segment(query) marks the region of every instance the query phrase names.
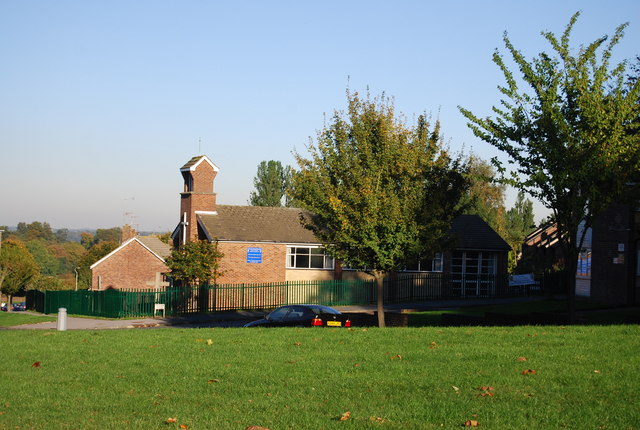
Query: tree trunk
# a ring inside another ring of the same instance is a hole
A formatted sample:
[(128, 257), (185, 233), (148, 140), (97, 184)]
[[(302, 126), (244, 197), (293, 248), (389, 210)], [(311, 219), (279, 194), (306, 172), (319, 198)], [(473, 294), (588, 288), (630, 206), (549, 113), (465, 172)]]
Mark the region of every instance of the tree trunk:
[(384, 273), (380, 272), (375, 272), (374, 276), (375, 278), (377, 289), (377, 304), (378, 322), (378, 326), (382, 328), (386, 327), (385, 323), (384, 306)]

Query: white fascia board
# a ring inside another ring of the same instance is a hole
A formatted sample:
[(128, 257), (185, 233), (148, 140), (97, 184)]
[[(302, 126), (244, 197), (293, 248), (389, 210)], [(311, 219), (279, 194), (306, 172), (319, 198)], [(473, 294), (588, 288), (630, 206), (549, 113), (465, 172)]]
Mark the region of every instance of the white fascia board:
[(139, 243), (153, 255), (157, 258), (162, 262), (164, 263), (165, 262), (164, 258), (163, 258), (156, 253), (139, 240), (137, 238), (133, 238)]
[(269, 241), (251, 240), (252, 241), (246, 240), (218, 240), (219, 242), (224, 243), (232, 243), (236, 244), (245, 243), (253, 243), (260, 244), (258, 243), (273, 244), (277, 244), (289, 246), (305, 246), (309, 247), (309, 246), (313, 247), (315, 246), (319, 247), (323, 247), (324, 245), (320, 243), (306, 243), (298, 242), (294, 243), (284, 242)]
[(214, 241), (211, 236), (210, 236), (208, 231), (203, 223), (199, 217), (196, 217), (198, 225), (200, 226), (202, 230), (205, 234), (209, 243)]
[(198, 215), (218, 215), (218, 212), (216, 211), (195, 211), (195, 214)]
[(133, 241), (137, 239), (131, 238), (125, 242), (108, 254), (90, 266), (90, 269), (92, 269), (98, 265), (102, 262), (121, 250), (123, 248)]
[(92, 265), (90, 267), (90, 271), (91, 270), (102, 262), (109, 258), (130, 244), (131, 242), (136, 241), (157, 258), (163, 263), (166, 261), (162, 257), (157, 254), (135, 237), (128, 240), (121, 245), (110, 253), (105, 256)]
[(219, 168), (205, 155), (204, 155), (200, 157), (200, 160), (193, 165), (188, 168), (183, 168), (179, 170), (184, 171), (195, 171), (198, 166), (204, 161), (205, 161), (210, 164), (215, 172), (219, 172)]

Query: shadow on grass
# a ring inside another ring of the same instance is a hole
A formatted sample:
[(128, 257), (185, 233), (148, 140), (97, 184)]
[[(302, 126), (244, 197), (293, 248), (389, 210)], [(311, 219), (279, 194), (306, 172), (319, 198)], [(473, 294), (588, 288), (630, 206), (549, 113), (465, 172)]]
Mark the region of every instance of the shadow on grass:
[[(392, 327), (456, 326), (511, 326), (534, 325), (566, 325), (568, 321), (566, 307), (566, 301), (549, 299), (535, 302), (488, 305), (463, 307), (452, 309), (443, 309), (405, 313), (386, 312), (385, 318), (387, 326)], [(640, 324), (640, 307), (621, 307), (615, 308), (592, 301), (580, 301), (577, 305), (577, 325), (597, 325)], [(377, 314), (350, 314), (353, 326), (377, 326)]]

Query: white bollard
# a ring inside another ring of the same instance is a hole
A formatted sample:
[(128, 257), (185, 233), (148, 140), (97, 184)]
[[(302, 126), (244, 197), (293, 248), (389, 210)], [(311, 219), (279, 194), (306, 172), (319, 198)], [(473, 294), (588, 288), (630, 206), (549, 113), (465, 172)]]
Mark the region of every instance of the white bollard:
[(60, 331), (66, 331), (67, 329), (67, 309), (65, 308), (59, 308), (58, 310), (57, 323), (57, 330)]

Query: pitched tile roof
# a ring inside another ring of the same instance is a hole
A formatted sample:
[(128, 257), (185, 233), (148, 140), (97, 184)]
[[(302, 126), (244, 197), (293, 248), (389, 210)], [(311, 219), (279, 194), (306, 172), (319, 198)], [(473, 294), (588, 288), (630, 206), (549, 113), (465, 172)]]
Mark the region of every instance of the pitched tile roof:
[(150, 250), (155, 254), (164, 259), (165, 259), (171, 255), (171, 247), (167, 244), (163, 242), (155, 236), (140, 236), (136, 238)]
[(158, 258), (164, 261), (171, 253), (171, 247), (164, 243), (154, 236), (136, 236), (124, 242), (117, 248), (90, 266), (90, 269), (92, 269), (115, 254), (119, 252), (131, 243), (136, 241), (140, 243)]
[[(217, 205), (217, 214), (198, 214), (198, 220), (210, 239), (225, 241), (292, 243), (319, 243), (318, 239), (314, 236), (312, 232), (304, 228), (300, 222), (301, 209), (270, 207)], [(510, 246), (481, 218), (476, 215), (461, 215), (454, 220), (450, 231), (456, 238), (456, 248), (465, 249), (510, 250)]]
[(217, 205), (217, 214), (197, 214), (199, 224), (203, 227), (209, 239), (217, 239), (223, 241), (267, 242), (286, 243), (320, 243), (310, 230), (305, 229), (300, 222), (301, 209), (293, 208), (245, 206)]
[(200, 156), (195, 156), (190, 159), (185, 165), (180, 168), (180, 171), (186, 171), (195, 169), (199, 163), (200, 164), (203, 160), (207, 162), (212, 166), (214, 170), (218, 171), (219, 170), (217, 166), (205, 155), (198, 155)]
[(461, 215), (453, 220), (450, 232), (456, 239), (456, 248), (461, 249), (494, 250), (507, 251), (512, 249), (506, 241), (485, 222), (482, 218), (477, 215)]

